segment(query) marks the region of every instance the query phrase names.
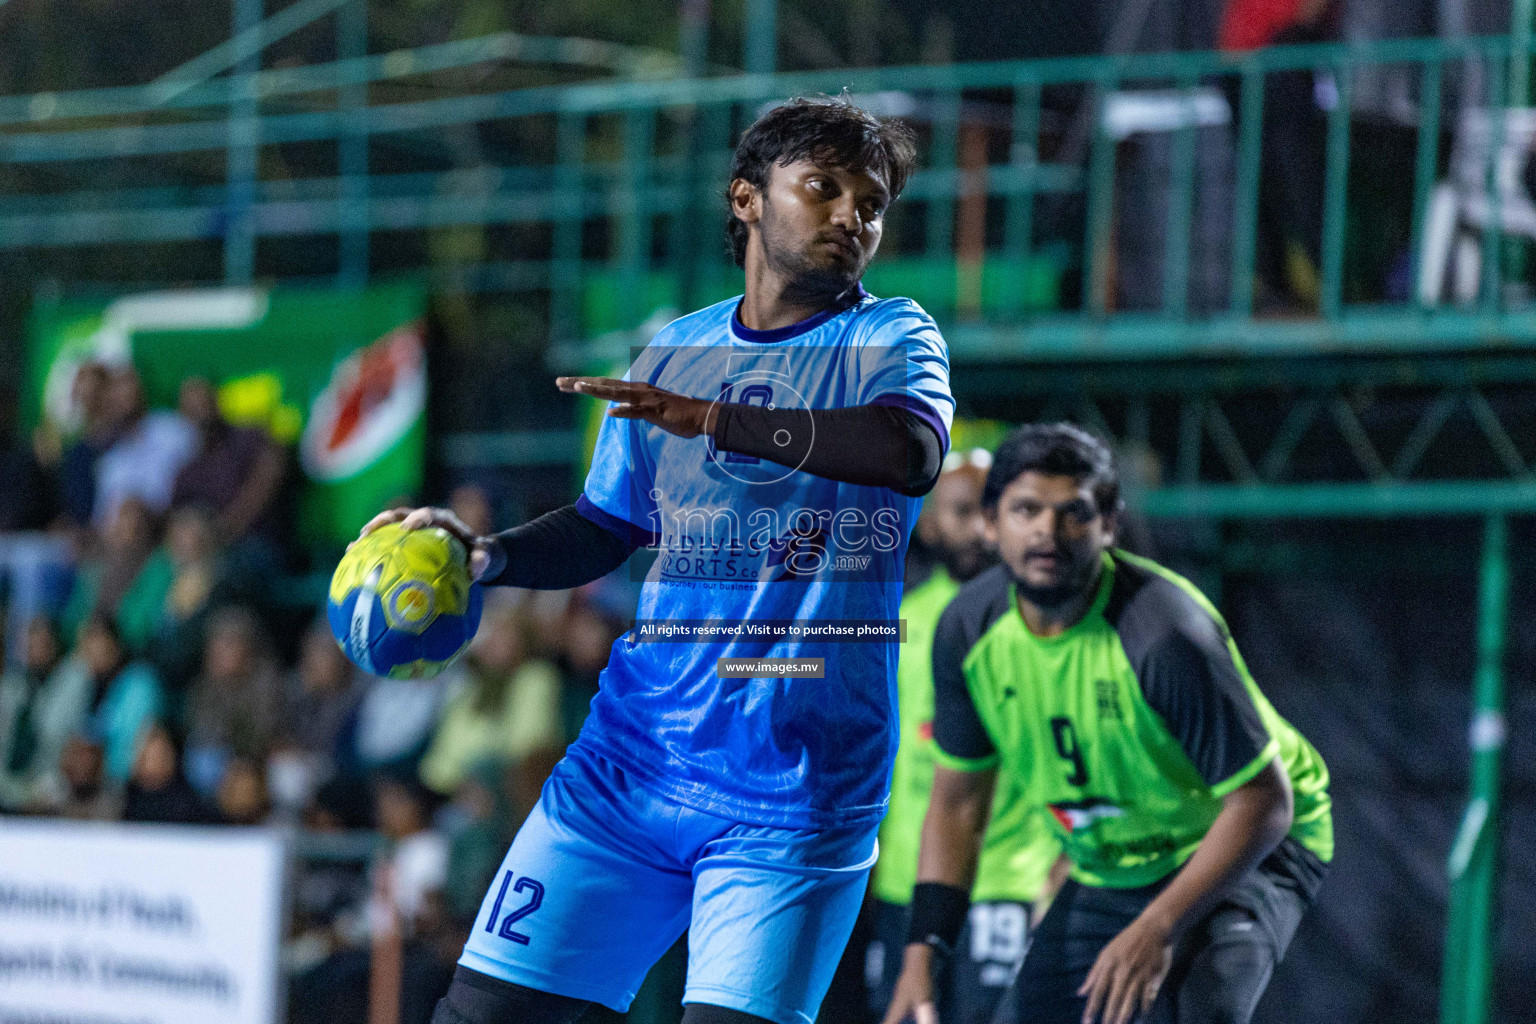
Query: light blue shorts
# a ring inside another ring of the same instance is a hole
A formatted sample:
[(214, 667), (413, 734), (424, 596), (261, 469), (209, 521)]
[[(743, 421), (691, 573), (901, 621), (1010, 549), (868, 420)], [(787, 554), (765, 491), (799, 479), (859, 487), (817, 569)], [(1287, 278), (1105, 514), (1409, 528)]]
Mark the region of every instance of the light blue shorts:
[(489, 889), (459, 963), (484, 975), (626, 1011), (651, 966), (688, 930), (689, 960), (684, 1001), (724, 1006), (783, 1024), (812, 1024), (852, 930), (876, 854), (877, 821), (824, 832), (739, 824), (666, 800), (604, 759), (575, 748), (558, 764)]

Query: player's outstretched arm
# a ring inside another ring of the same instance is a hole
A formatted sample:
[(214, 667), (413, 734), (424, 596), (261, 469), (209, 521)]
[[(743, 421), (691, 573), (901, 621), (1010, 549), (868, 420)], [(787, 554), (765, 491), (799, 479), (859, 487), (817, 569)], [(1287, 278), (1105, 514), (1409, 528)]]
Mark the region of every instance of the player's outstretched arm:
[(912, 1018), (919, 1024), (938, 1024), (932, 981), (936, 959), (950, 955), (965, 921), (983, 836), (989, 819), (996, 774), (995, 768), (961, 772), (937, 765), (930, 802), (922, 830), (917, 879), (912, 902), (912, 917), (902, 970), (883, 1024), (898, 1024)]
[(1272, 851), (1286, 835), (1292, 823), (1292, 793), (1289, 778), (1276, 760), (1272, 761), (1253, 778), (1224, 797), (1221, 811), (1195, 852), (1158, 897), (1102, 950), (1078, 994), (1087, 996), (1084, 1024), (1129, 1024), (1151, 1009), (1171, 964), (1173, 946), (1184, 930), (1214, 908), (1228, 888)]
[(612, 403), (607, 414), (617, 418), (644, 420), (680, 437), (691, 438), (712, 432), (719, 403), (692, 398), (645, 383), (606, 377), (558, 377), (555, 384), (562, 392), (587, 395)]
[(886, 487), (911, 496), (926, 494), (937, 480), (943, 457), (942, 442), (933, 426), (906, 407), (877, 403), (833, 409), (771, 409), (762, 406), (695, 399), (644, 383), (604, 377), (559, 377), (556, 382), (561, 391), (588, 395), (613, 403), (607, 414), (617, 418), (643, 420), (681, 437), (712, 436), (719, 449), (751, 456), (839, 482)]
[(569, 505), (499, 534), (478, 537), (449, 510), (438, 508), (398, 509), (382, 513), (365, 525), (360, 536), (387, 523), (398, 522), (407, 530), (439, 526), (458, 538), (470, 552), (470, 577), (484, 584), (555, 590), (577, 587), (596, 580), (623, 564), (640, 543), (632, 538), (622, 538), (582, 514), (576, 505)]

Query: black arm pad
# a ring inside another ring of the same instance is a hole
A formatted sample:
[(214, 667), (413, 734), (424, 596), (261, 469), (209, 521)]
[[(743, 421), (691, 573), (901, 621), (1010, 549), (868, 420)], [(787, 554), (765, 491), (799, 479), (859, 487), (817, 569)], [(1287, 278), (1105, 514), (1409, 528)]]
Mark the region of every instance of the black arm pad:
[(530, 522), (495, 535), (490, 550), (491, 564), (479, 582), (483, 584), (546, 590), (568, 589), (586, 584), (602, 577), (625, 562), (635, 549), (612, 532), (580, 513), (573, 504), (546, 514)]
[(860, 485), (886, 487), (908, 496), (920, 496), (932, 489), (942, 465), (942, 443), (933, 427), (912, 411), (897, 406), (872, 404), (839, 409), (776, 409), (744, 404), (724, 404), (719, 407), (714, 434), (716, 448), (764, 459), (828, 479)]

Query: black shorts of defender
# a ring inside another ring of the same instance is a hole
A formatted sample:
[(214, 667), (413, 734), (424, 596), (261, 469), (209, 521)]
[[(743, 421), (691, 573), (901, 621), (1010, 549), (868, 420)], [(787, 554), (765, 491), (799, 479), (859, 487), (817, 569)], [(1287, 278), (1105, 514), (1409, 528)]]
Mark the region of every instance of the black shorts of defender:
[[(1014, 1024), (1013, 1002), (1006, 1000), (1029, 943), (1032, 905), (1013, 901), (973, 902), (951, 958), (935, 978), (937, 1010), (942, 1024)], [(870, 998), (870, 1014), (876, 1021), (883, 1018), (894, 994), (894, 988), (902, 966), (910, 918), (910, 907), (873, 900), (874, 932), (866, 974)]]
[[(430, 1024), (571, 1024), (581, 1019), (593, 1004), (587, 1001), (548, 993), (500, 980), (462, 966), (457, 966), (448, 992), (438, 1003)], [(707, 1004), (687, 1003), (681, 1024), (773, 1024), (763, 1018), (736, 1010)]]
[[(1151, 1013), (1143, 1020), (1156, 1024), (1247, 1024), (1326, 872), (1325, 865), (1293, 839), (1287, 838), (1261, 865), (1249, 872), (1216, 908), (1181, 937), (1175, 949), (1173, 965)], [(1060, 891), (1033, 936), (1013, 993), (1017, 1019), (1032, 1024), (1081, 1024), (1087, 1000), (1077, 994), (1101, 950), (1149, 904), (1168, 882), (1135, 889), (1092, 888), (1070, 880)]]

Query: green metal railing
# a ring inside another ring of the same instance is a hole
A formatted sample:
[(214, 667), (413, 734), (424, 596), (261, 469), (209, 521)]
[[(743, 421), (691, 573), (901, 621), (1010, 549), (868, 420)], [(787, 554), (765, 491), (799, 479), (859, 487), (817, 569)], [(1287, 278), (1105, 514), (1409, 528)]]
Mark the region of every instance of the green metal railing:
[(1474, 707), (1469, 739), (1473, 757), (1471, 794), (1447, 865), (1451, 889), (1441, 988), (1441, 1024), (1480, 1024), (1490, 1018), (1494, 954), (1490, 925), (1494, 914), (1500, 828), (1500, 775), (1506, 728), (1504, 709), (1504, 664), (1509, 584), (1508, 524), (1504, 516), (1495, 514), (1486, 519), (1479, 593), (1479, 617)]
[[(885, 250), (870, 271), (871, 287), (913, 292), (941, 319), (958, 356), (966, 359), (1103, 358), (1482, 345), (1491, 337), (1517, 342), (1536, 333), (1536, 311), (1506, 303), (1499, 273), (1502, 231), (1484, 232), (1484, 289), (1475, 310), (1353, 302), (1347, 288), (1347, 230), (1361, 198), (1394, 182), (1350, 182), (1356, 78), (1388, 70), (1408, 74), (1420, 98), (1410, 201), (1400, 203), (1405, 235), (1417, 241), (1446, 143), (1443, 79), (1470, 61), (1482, 67), (1488, 95), (1462, 100), (1498, 107), (1532, 43), (1505, 37), (1289, 47), (1232, 56), (1215, 53), (1161, 54), (681, 80), (610, 81), (402, 102), (380, 102), (391, 85), (517, 53), (511, 37), (491, 37), (384, 55), (353, 55), (334, 64), (181, 83), (0, 99), (0, 250), (217, 240), (247, 250), (255, 237), (336, 237), (342, 240), (338, 278), (354, 284), (366, 279), (369, 234), (517, 223), (547, 229), (548, 241), (510, 257), (518, 272), (480, 274), (492, 287), (513, 282), (544, 310), (556, 351), (579, 363), (595, 335), (636, 326), (657, 306), (690, 307), (738, 288), (722, 244), (720, 191), (735, 135), (763, 104), (789, 95), (849, 90), (879, 105), (903, 109), (924, 135), (923, 163), (893, 214)], [(1328, 71), (1337, 85), (1337, 102), (1327, 116), (1317, 315), (1297, 321), (1253, 317), (1266, 77), (1299, 69)], [(1175, 128), (1160, 262), (1135, 269), (1162, 275), (1160, 307), (1127, 311), (1116, 304), (1117, 144), (1098, 123), (1106, 99), (1119, 91), (1172, 90), (1179, 95), (1224, 81), (1236, 83), (1231, 141), (1200, 140), (1192, 124)], [(1190, 223), (1197, 199), (1196, 150), (1211, 144), (1231, 146), (1229, 295), (1215, 309), (1190, 303)], [(489, 125), (507, 145), (535, 155), (525, 163), (437, 172), (368, 173), (381, 150), (441, 158), (435, 134), (454, 125)], [(205, 179), (231, 153), (222, 185), (81, 190), (53, 185), (72, 166), (123, 163), (165, 180)], [(336, 143), (341, 174), (297, 180), (262, 180), (251, 153), (297, 143)], [(1082, 163), (1057, 163), (1063, 119), (1081, 108), (1094, 124)], [(960, 238), (957, 210), (982, 203), (992, 228)], [(229, 257), (229, 277), (282, 276), (282, 267), (254, 268), (243, 251)]]

